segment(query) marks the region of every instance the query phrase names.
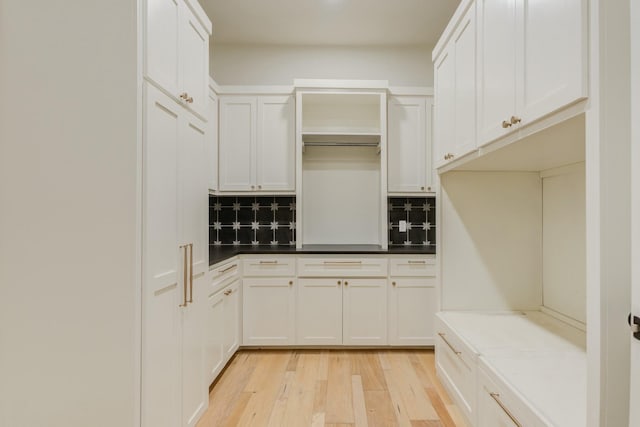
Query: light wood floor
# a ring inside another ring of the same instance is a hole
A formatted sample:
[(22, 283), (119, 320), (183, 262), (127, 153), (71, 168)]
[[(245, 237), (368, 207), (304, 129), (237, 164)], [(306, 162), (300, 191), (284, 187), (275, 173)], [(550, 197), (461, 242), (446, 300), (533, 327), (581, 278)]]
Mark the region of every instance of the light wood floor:
[(446, 427), (465, 426), (457, 408), (451, 401), (435, 376), (434, 352), (430, 350), (368, 350), (364, 351), (322, 350), (262, 350), (258, 351), (239, 351), (211, 391), (209, 408), (196, 427), (245, 426), (337, 427), (342, 426), (442, 426)]

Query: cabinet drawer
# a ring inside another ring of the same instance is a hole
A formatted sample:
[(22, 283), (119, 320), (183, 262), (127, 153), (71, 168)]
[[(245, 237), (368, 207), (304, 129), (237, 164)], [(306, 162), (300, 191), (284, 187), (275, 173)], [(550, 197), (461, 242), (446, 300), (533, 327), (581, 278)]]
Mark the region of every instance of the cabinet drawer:
[(387, 277), (388, 263), (386, 258), (341, 257), (304, 257), (298, 259), (298, 275), (301, 277)]
[(240, 271), (240, 260), (236, 257), (229, 260), (220, 263), (215, 265), (210, 270), (210, 274), (211, 286), (215, 291), (221, 285), (235, 278), (239, 277)]
[(476, 366), (476, 356), (458, 337), (455, 333), (444, 324), (441, 320), (437, 318), (436, 323), (436, 365), (437, 371), (443, 382), (447, 386), (448, 390), (466, 417), (470, 420), (474, 420), (475, 408)]
[(436, 260), (435, 255), (431, 256), (399, 257), (392, 257), (389, 262), (390, 274), (391, 276), (422, 277), (436, 276)]
[(262, 257), (252, 257), (243, 257), (243, 272), (244, 276), (255, 277), (265, 277), (263, 276), (280, 277), (295, 276), (295, 257), (284, 257), (280, 256), (274, 257), (270, 257), (266, 256)]
[(533, 427), (541, 427), (549, 425), (535, 415), (500, 379), (481, 362), (478, 371), (477, 419), (478, 423), (478, 427), (516, 427), (520, 426)]

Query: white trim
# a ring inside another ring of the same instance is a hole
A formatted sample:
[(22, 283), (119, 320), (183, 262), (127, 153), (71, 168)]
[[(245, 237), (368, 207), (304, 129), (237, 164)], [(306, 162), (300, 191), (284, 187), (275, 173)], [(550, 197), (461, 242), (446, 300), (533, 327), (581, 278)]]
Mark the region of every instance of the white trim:
[(254, 85), (256, 86), (248, 85), (223, 85), (218, 87), (218, 94), (223, 95), (292, 95), (294, 91), (293, 86), (284, 86)]
[(584, 332), (588, 331), (587, 330), (587, 326), (586, 324), (576, 320), (544, 306), (541, 306), (540, 309), (541, 312), (560, 321), (569, 325)]
[(213, 26), (208, 16), (197, 0), (185, 0), (185, 3), (192, 12), (196, 17), (206, 31), (207, 31), (208, 35), (212, 35)]
[(216, 94), (220, 94), (221, 90), (221, 88), (219, 84), (211, 77), (209, 77), (209, 80), (208, 85), (209, 89), (216, 93)]
[(294, 87), (297, 89), (380, 89), (389, 90), (389, 85), (388, 80), (353, 80), (331, 79), (294, 79)]
[(251, 197), (255, 196), (259, 197), (282, 196), (286, 196), (290, 197), (292, 196), (296, 196), (296, 191), (263, 191), (259, 192), (253, 191), (221, 191), (209, 189), (208, 192), (209, 195), (218, 196), (229, 196), (244, 197), (248, 196)]
[(440, 38), (436, 44), (432, 52), (432, 59), (434, 63), (452, 36), (456, 28), (466, 13), (470, 6), (475, 6), (475, 0), (462, 0), (443, 32)]
[(397, 86), (389, 87), (389, 91), (390, 95), (395, 96), (434, 96), (434, 87), (423, 87)]

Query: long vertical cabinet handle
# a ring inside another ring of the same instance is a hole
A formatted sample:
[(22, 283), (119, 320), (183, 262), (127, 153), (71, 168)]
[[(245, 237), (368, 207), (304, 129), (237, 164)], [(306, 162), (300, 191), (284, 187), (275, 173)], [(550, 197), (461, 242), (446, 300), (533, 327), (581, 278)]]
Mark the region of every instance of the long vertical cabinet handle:
[(193, 303), (193, 286), (194, 274), (193, 270), (194, 266), (193, 259), (193, 243), (191, 243), (187, 246), (189, 246), (190, 260), (189, 259), (190, 269), (190, 290), (189, 303)]
[(180, 247), (183, 251), (183, 303), (178, 307), (186, 307), (188, 303), (187, 300), (187, 279), (188, 281), (187, 273), (188, 266), (187, 257), (187, 251), (188, 245), (181, 245)]

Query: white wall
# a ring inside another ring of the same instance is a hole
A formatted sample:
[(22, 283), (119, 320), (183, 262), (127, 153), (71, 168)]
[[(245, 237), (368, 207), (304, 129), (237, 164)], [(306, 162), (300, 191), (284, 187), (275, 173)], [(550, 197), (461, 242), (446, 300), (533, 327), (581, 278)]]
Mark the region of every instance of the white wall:
[(0, 7), (0, 220), (0, 426), (15, 427), (135, 426), (138, 375), (136, 338), (138, 322), (136, 318), (139, 286), (136, 264), (137, 230), (137, 69), (136, 0), (70, 0), (63, 2), (30, 2), (22, 0), (3, 0)]
[(439, 245), (441, 257), (442, 310), (517, 310), (538, 309), (542, 303), (542, 195), (540, 177), (537, 172), (450, 172), (441, 176), (440, 219), (441, 235), (446, 236)]
[(586, 323), (586, 230), (585, 217), (586, 213), (585, 200), (585, 162), (570, 166), (542, 172), (543, 204), (543, 303), (545, 307), (582, 323)]
[(221, 85), (291, 85), (296, 78), (343, 79), (375, 79), (388, 80), (391, 86), (433, 86), (433, 69), (430, 46), (386, 47), (338, 47), (302, 46), (222, 45), (212, 43), (210, 55), (212, 77)]

